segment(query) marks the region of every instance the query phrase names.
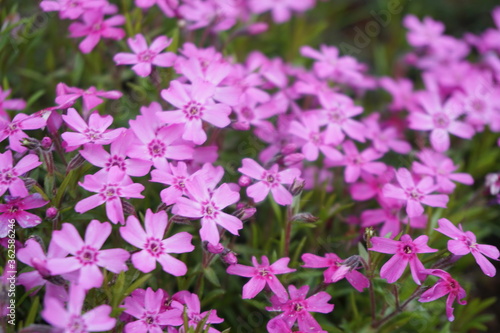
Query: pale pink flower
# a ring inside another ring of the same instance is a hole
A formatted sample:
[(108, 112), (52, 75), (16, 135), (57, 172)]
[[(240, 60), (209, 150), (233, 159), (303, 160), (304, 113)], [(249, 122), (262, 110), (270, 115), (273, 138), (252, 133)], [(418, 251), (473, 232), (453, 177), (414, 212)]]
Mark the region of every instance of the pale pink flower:
[(160, 53), (171, 44), (172, 40), (164, 36), (160, 36), (153, 40), (149, 48), (143, 34), (137, 34), (136, 36), (127, 40), (127, 43), (134, 53), (119, 53), (114, 56), (113, 60), (118, 65), (134, 65), (132, 68), (138, 76), (146, 77), (150, 75), (153, 65), (161, 67), (172, 67), (176, 59), (176, 55), (171, 52)]
[(448, 241), (448, 250), (453, 254), (461, 256), (471, 253), (485, 275), (492, 277), (496, 275), (496, 268), (484, 257), (486, 256), (495, 260), (499, 260), (500, 256), (500, 253), (497, 247), (491, 245), (477, 244), (476, 237), (471, 231), (463, 231), (462, 227), (459, 223), (459, 229), (450, 221), (444, 218), (438, 219), (439, 228), (434, 229), (453, 239)]
[(13, 165), (12, 150), (7, 150), (4, 154), (0, 153), (0, 197), (9, 189), (11, 196), (24, 197), (28, 196), (28, 191), (24, 182), (20, 177), (24, 174), (42, 164), (37, 155), (29, 154), (25, 156), (14, 166)]
[(83, 110), (85, 115), (94, 108), (103, 103), (102, 98), (114, 99), (118, 99), (122, 97), (122, 92), (115, 90), (109, 91), (97, 90), (93, 85), (87, 89), (82, 89), (75, 87), (70, 87), (63, 83), (59, 83), (56, 88), (57, 97), (56, 97), (55, 101), (62, 109), (67, 108), (72, 105), (81, 97), (83, 101)]
[(431, 177), (425, 177), (416, 184), (415, 183), (412, 175), (408, 169), (401, 168), (397, 171), (396, 176), (400, 187), (390, 184), (386, 184), (383, 189), (383, 194), (385, 197), (403, 200), (406, 201), (406, 211), (409, 217), (415, 217), (423, 214), (424, 212), (423, 204), (433, 207), (439, 207), (446, 208), (449, 197), (443, 194), (435, 195), (428, 194), (435, 190), (436, 186)]
[(220, 333), (220, 331), (212, 327), (206, 327), (210, 324), (216, 324), (221, 323), (225, 320), (217, 316), (217, 310), (210, 310), (201, 312), (201, 306), (199, 298), (196, 294), (185, 291), (181, 291), (171, 297), (179, 302), (173, 302), (172, 306), (182, 311), (186, 310), (186, 314), (188, 318), (188, 323), (189, 327), (196, 328), (203, 319), (207, 318), (206, 325), (201, 328), (204, 330), (208, 329), (208, 333)]
[(11, 89), (9, 89), (4, 91), (0, 86), (0, 118), (4, 118), (7, 119), (8, 117), (6, 110), (22, 110), (26, 107), (26, 103), (24, 100), (20, 99), (7, 99), (11, 92)]
[(65, 309), (63, 304), (58, 300), (54, 298), (46, 298), (43, 311), (41, 313), (43, 319), (53, 326), (59, 328), (61, 332), (65, 333), (88, 332), (99, 332), (111, 330), (115, 327), (116, 319), (110, 317), (112, 307), (108, 305), (101, 305), (82, 314), (85, 296), (85, 290), (80, 286), (71, 283), (69, 290), (69, 300)]
[(132, 264), (139, 270), (145, 273), (149, 273), (156, 268), (156, 262), (160, 263), (164, 271), (175, 276), (182, 276), (186, 274), (187, 270), (186, 264), (180, 260), (173, 257), (169, 253), (184, 253), (193, 251), (195, 247), (191, 244), (192, 236), (186, 232), (181, 232), (164, 239), (165, 231), (169, 223), (167, 215), (165, 211), (161, 211), (155, 214), (148, 208), (145, 218), (145, 231), (139, 221), (135, 216), (129, 216), (125, 226), (120, 228), (120, 233), (123, 239), (141, 250), (132, 255)]
[(29, 137), (23, 130), (33, 130), (42, 128), (46, 126), (48, 115), (44, 115), (43, 113), (36, 113), (31, 115), (27, 115), (19, 112), (10, 122), (7, 118), (0, 117), (0, 142), (7, 138), (9, 139), (9, 147), (10, 149), (20, 153), (27, 151), (27, 148), (21, 145), (22, 140)]
[(270, 0), (249, 0), (249, 6), (252, 12), (257, 14), (261, 14), (271, 10), (273, 19), (277, 23), (282, 23), (291, 19), (292, 11), (299, 12), (303, 12), (314, 7), (315, 3), (315, 0), (303, 0), (299, 1), (293, 0), (284, 0), (280, 1)]
[(278, 274), (288, 274), (297, 270), (288, 267), (290, 259), (288, 258), (282, 258), (271, 264), (266, 256), (261, 256), (261, 265), (253, 255), (252, 260), (253, 267), (239, 264), (230, 265), (227, 269), (228, 274), (236, 275), (246, 277), (251, 279), (243, 286), (242, 297), (244, 299), (249, 299), (253, 298), (264, 289), (266, 285), (271, 289), (274, 294), (282, 300), (286, 300), (289, 297), (285, 288), (276, 276)]
[(34, 227), (42, 222), (42, 218), (25, 210), (27, 210), (41, 207), (47, 204), (49, 201), (44, 200), (39, 193), (35, 193), (23, 198), (10, 196), (4, 196), (5, 203), (0, 205), (0, 238), (5, 237), (9, 231), (8, 226), (8, 220), (15, 219), (17, 224), (23, 228), (29, 228)]
[(371, 238), (372, 246), (369, 250), (389, 254), (394, 254), (394, 256), (381, 267), (380, 274), (381, 278), (387, 279), (387, 283), (394, 283), (399, 279), (409, 264), (412, 276), (415, 281), (419, 286), (426, 276), (420, 271), (424, 270), (424, 266), (417, 256), (418, 253), (428, 253), (437, 252), (438, 250), (430, 248), (427, 244), (428, 236), (422, 235), (413, 240), (406, 234), (402, 236), (400, 241), (390, 239), (381, 237), (375, 237)]
[(415, 15), (406, 15), (403, 21), (404, 26), (410, 30), (407, 34), (407, 37), (409, 44), (415, 47), (419, 47), (430, 46), (438, 44), (442, 37), (445, 29), (444, 23), (434, 20), (430, 17), (425, 17), (421, 23)]
[(89, 10), (93, 10), (100, 9), (110, 6), (107, 0), (44, 0), (40, 2), (40, 6), (42, 10), (47, 12), (52, 11), (58, 11), (60, 19), (76, 19), (84, 13)]
[(70, 36), (71, 38), (86, 37), (78, 46), (82, 53), (90, 53), (99, 42), (101, 38), (109, 38), (115, 40), (119, 40), (125, 37), (125, 31), (120, 28), (116, 28), (115, 26), (125, 24), (125, 17), (122, 15), (116, 15), (104, 20), (104, 12), (101, 10), (91, 10), (83, 13), (82, 18), (82, 22), (74, 22), (69, 26)]
[(100, 250), (111, 233), (112, 229), (111, 224), (107, 222), (102, 223), (93, 219), (87, 227), (85, 234), (85, 240), (82, 240), (76, 228), (71, 223), (64, 223), (61, 230), (55, 230), (52, 234), (53, 240), (59, 246), (71, 254), (71, 257), (63, 258), (52, 258), (48, 260), (47, 267), (52, 275), (56, 275), (78, 271), (76, 283), (86, 289), (101, 287), (103, 280), (103, 275), (99, 267), (103, 267), (112, 272), (117, 274), (128, 269), (125, 263), (131, 255), (125, 250), (120, 248)]
[(293, 168), (289, 168), (282, 171), (278, 171), (278, 164), (273, 165), (269, 170), (265, 169), (252, 159), (246, 158), (242, 160), (242, 167), (238, 169), (239, 172), (259, 181), (247, 188), (247, 195), (251, 197), (256, 202), (264, 201), (270, 190), (275, 201), (281, 205), (290, 205), (294, 199), (290, 193), (282, 184), (292, 184), (295, 179), (299, 179), (301, 173), (299, 169)]
[(140, 194), (144, 189), (143, 184), (133, 183), (129, 176), (117, 166), (113, 166), (108, 172), (102, 170), (93, 175), (86, 175), (83, 183), (79, 181), (79, 185), (88, 191), (97, 193), (78, 202), (75, 206), (75, 210), (79, 213), (84, 213), (106, 202), (106, 212), (108, 217), (111, 222), (124, 224), (125, 221), (122, 203), (120, 198), (145, 198)]

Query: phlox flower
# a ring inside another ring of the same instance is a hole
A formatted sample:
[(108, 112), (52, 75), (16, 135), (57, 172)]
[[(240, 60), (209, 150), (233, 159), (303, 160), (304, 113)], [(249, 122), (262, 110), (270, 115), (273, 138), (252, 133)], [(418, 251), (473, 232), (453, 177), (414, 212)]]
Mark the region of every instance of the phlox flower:
[(273, 20), (277, 23), (282, 23), (288, 21), (291, 17), (292, 11), (300, 12), (304, 12), (307, 10), (312, 8), (315, 4), (315, 0), (304, 0), (300, 1), (292, 0), (277, 1), (271, 0), (249, 0), (249, 6), (251, 11), (256, 14), (261, 14), (268, 11), (271, 11)]
[(154, 333), (163, 332), (162, 328), (163, 326), (172, 325), (177, 326), (182, 324), (182, 312), (178, 309), (165, 310), (163, 303), (165, 299), (163, 289), (158, 289), (155, 293), (151, 288), (147, 288), (142, 299), (132, 296), (126, 297), (123, 306), (125, 310), (124, 312), (138, 319), (138, 320), (130, 322), (125, 325), (124, 333), (133, 332)]
[(125, 31), (120, 28), (116, 28), (115, 26), (125, 24), (125, 17), (122, 15), (116, 15), (104, 20), (104, 11), (97, 9), (99, 10), (90, 10), (83, 13), (82, 18), (82, 22), (74, 22), (69, 26), (70, 36), (71, 38), (86, 37), (78, 46), (82, 53), (90, 53), (99, 42), (101, 38), (109, 38), (115, 40), (119, 40), (125, 37)]
[(440, 207), (445, 208), (449, 199), (447, 195), (440, 194), (438, 195), (433, 195), (429, 194), (437, 188), (431, 177), (425, 177), (416, 184), (413, 179), (412, 175), (408, 169), (401, 168), (397, 171), (396, 176), (400, 187), (390, 184), (386, 184), (383, 189), (383, 194), (385, 197), (403, 200), (406, 201), (406, 211), (409, 217), (415, 217), (423, 214), (424, 212), (423, 204), (433, 207)]
[(434, 45), (438, 46), (441, 39), (443, 35), (445, 28), (444, 24), (442, 22), (436, 21), (429, 17), (425, 17), (421, 23), (416, 16), (412, 15), (407, 15), (403, 20), (403, 25), (410, 30), (407, 34), (407, 37), (409, 44), (415, 47), (434, 46)]
[(84, 13), (89, 10), (95, 10), (104, 8), (109, 5), (107, 0), (44, 0), (40, 2), (40, 6), (43, 11), (58, 11), (60, 19), (76, 19)]
[(321, 328), (319, 324), (309, 312), (329, 313), (334, 310), (334, 305), (327, 302), (332, 298), (328, 293), (321, 291), (307, 298), (306, 297), (309, 290), (309, 286), (303, 286), (298, 289), (291, 284), (288, 288), (290, 297), (291, 298), (283, 302), (276, 296), (271, 297), (272, 306), (265, 308), (269, 311), (281, 311), (282, 313), (276, 317), (285, 321), (290, 329), (296, 321), (298, 324), (299, 330), (306, 332), (317, 330), (321, 331)]
[(43, 311), (41, 313), (43, 319), (53, 326), (59, 328), (62, 333), (98, 332), (110, 330), (114, 328), (116, 323), (116, 319), (110, 317), (112, 307), (108, 305), (101, 305), (82, 314), (85, 296), (85, 291), (80, 285), (70, 284), (69, 299), (65, 309), (63, 304), (58, 299), (46, 297)]
[(38, 156), (33, 154), (29, 154), (25, 156), (14, 166), (13, 165), (12, 150), (7, 150), (4, 154), (0, 153), (0, 196), (2, 196), (8, 189), (11, 196), (24, 198), (29, 194), (24, 181), (19, 177), (42, 164), (39, 160)]
[(59, 83), (56, 88), (57, 97), (56, 97), (55, 101), (62, 109), (67, 108), (72, 105), (81, 97), (83, 101), (83, 109), (84, 115), (90, 111), (94, 108), (103, 103), (102, 98), (114, 99), (118, 99), (122, 97), (122, 93), (116, 90), (108, 91), (97, 90), (93, 85), (87, 89), (82, 89), (75, 87), (70, 87), (63, 83)]
[(96, 112), (90, 115), (89, 121), (88, 125), (74, 108), (69, 108), (66, 115), (62, 116), (67, 125), (78, 132), (65, 132), (60, 135), (67, 144), (66, 151), (71, 151), (76, 149), (80, 146), (86, 144), (93, 144), (104, 145), (109, 144), (115, 140), (119, 136), (120, 136), (125, 129), (121, 128), (110, 130), (106, 130), (113, 123), (113, 117), (109, 115), (101, 116)]
[(306, 331), (299, 331), (293, 330), (293, 326), (292, 328), (288, 327), (286, 321), (282, 319), (277, 317), (278, 318), (274, 318), (268, 322), (267, 326), (266, 326), (268, 333), (306, 333), (304, 332), (313, 333), (327, 333), (327, 331), (322, 330), (310, 329)]
[(120, 198), (145, 198), (140, 194), (144, 189), (143, 184), (133, 183), (129, 176), (117, 166), (113, 166), (108, 172), (101, 170), (93, 175), (86, 175), (83, 183), (79, 181), (79, 185), (88, 191), (98, 193), (78, 202), (75, 206), (75, 210), (79, 213), (84, 213), (106, 202), (106, 212), (110, 222), (123, 224), (125, 221), (122, 203)]
[(18, 113), (10, 122), (6, 118), (0, 117), (0, 142), (7, 138), (8, 138), (9, 142), (9, 148), (17, 152), (22, 153), (28, 149), (20, 144), (22, 140), (28, 137), (24, 131), (27, 130), (33, 130), (42, 128), (46, 126), (47, 119), (40, 113), (28, 115), (22, 113)]
[(64, 280), (53, 277), (47, 266), (48, 260), (55, 258), (63, 258), (67, 256), (68, 252), (57, 245), (54, 241), (50, 242), (47, 253), (46, 255), (40, 244), (34, 239), (28, 239), (25, 244), (25, 246), (17, 251), (17, 259), (27, 265), (35, 269), (32, 271), (19, 274), (18, 279), (19, 284), (23, 285), (27, 291), (39, 286), (41, 287), (45, 286), (45, 297), (58, 299), (62, 301), (66, 301), (68, 296), (65, 288), (63, 284)]
[(324, 272), (324, 283), (334, 283), (344, 278), (357, 290), (361, 292), (369, 286), (369, 281), (366, 277), (356, 270), (357, 262), (354, 268), (350, 262), (341, 259), (335, 253), (326, 253), (324, 257), (319, 256), (312, 254), (306, 253), (301, 256), (303, 262), (306, 263), (301, 267), (310, 268), (328, 268)]
[[(181, 291), (173, 296), (178, 302), (172, 302), (172, 307), (184, 311), (186, 308), (186, 314), (188, 318), (188, 323), (189, 327), (196, 328), (199, 323), (207, 317), (206, 324), (202, 329), (206, 330), (208, 324), (216, 324), (221, 323), (225, 320), (217, 316), (217, 310), (210, 310), (201, 312), (201, 306), (199, 298), (196, 294), (185, 291)], [(208, 328), (208, 333), (220, 333), (220, 331), (212, 327)]]
[(23, 198), (10, 196), (4, 196), (5, 203), (0, 205), (0, 238), (5, 237), (8, 233), (8, 220), (15, 219), (17, 224), (23, 228), (30, 228), (42, 223), (42, 218), (34, 214), (27, 212), (26, 210), (42, 207), (48, 203), (48, 201), (44, 200), (39, 193), (35, 193)]
[(419, 95), (419, 102), (425, 112), (414, 111), (409, 114), (409, 128), (422, 131), (431, 131), (430, 138), (432, 146), (436, 151), (443, 152), (448, 150), (450, 145), (449, 133), (453, 134), (461, 138), (468, 139), (474, 137), (474, 130), (472, 126), (464, 122), (457, 119), (462, 115), (464, 111), (458, 104), (456, 99), (450, 98), (442, 105), (437, 94), (435, 92)]
[(146, 9), (151, 7), (155, 5), (156, 4), (163, 12), (167, 17), (174, 17), (176, 13), (177, 12), (175, 12), (179, 5), (179, 0), (135, 0), (135, 5), (140, 8)]
[(243, 228), (243, 222), (236, 217), (223, 212), (224, 208), (235, 203), (239, 200), (240, 196), (238, 192), (232, 190), (228, 184), (223, 184), (212, 192), (203, 181), (203, 176), (199, 175), (186, 182), (185, 185), (190, 197), (191, 198), (182, 197), (178, 198), (172, 212), (178, 215), (191, 218), (201, 218), (201, 223), (200, 236), (203, 241), (207, 241), (213, 245), (219, 244), (220, 236), (217, 225), (222, 227), (234, 235), (238, 235), (238, 231)]
[(238, 169), (239, 172), (259, 181), (247, 188), (247, 195), (251, 197), (256, 202), (264, 201), (270, 190), (275, 201), (281, 205), (290, 205), (294, 199), (290, 193), (282, 184), (292, 184), (294, 180), (300, 178), (300, 170), (295, 168), (289, 168), (282, 171), (278, 171), (278, 164), (273, 165), (269, 170), (265, 169), (252, 159), (246, 158), (242, 160), (242, 167)]
[(217, 127), (224, 128), (230, 124), (229, 116), (231, 112), (231, 108), (227, 105), (220, 103), (215, 103), (213, 99), (215, 87), (211, 83), (203, 81), (194, 82), (193, 85), (185, 85), (177, 81), (171, 81), (169, 89), (162, 90), (161, 94), (162, 98), (176, 107), (177, 109), (173, 111), (158, 112), (158, 119), (168, 124), (182, 124), (184, 130), (182, 138), (186, 140), (191, 141), (198, 145), (203, 144), (207, 139), (206, 134), (202, 127), (204, 121), (208, 122)]
[(171, 52), (160, 53), (171, 44), (172, 40), (164, 36), (160, 36), (154, 39), (150, 46), (148, 47), (146, 40), (142, 34), (137, 34), (136, 36), (127, 40), (127, 43), (134, 53), (119, 53), (114, 56), (113, 60), (118, 65), (135, 65), (131, 68), (138, 76), (146, 77), (150, 75), (153, 65), (161, 67), (172, 67), (177, 56)]
[(103, 280), (103, 275), (99, 267), (103, 267), (112, 272), (117, 274), (128, 269), (125, 263), (131, 255), (125, 250), (120, 248), (100, 250), (112, 231), (111, 224), (107, 222), (102, 223), (93, 219), (87, 227), (85, 234), (85, 240), (82, 240), (76, 228), (71, 223), (64, 223), (61, 230), (55, 230), (52, 234), (53, 241), (60, 247), (73, 256), (65, 258), (52, 258), (48, 260), (47, 267), (52, 275), (56, 275), (78, 271), (78, 274), (75, 282), (82, 287), (86, 289), (101, 287)]
[(252, 259), (253, 267), (239, 264), (230, 265), (227, 269), (228, 274), (236, 275), (251, 278), (243, 287), (242, 296), (243, 299), (249, 299), (253, 298), (265, 288), (266, 284), (278, 298), (285, 300), (289, 297), (285, 288), (276, 276), (278, 274), (284, 274), (293, 272), (297, 270), (288, 267), (290, 259), (288, 258), (282, 258), (271, 264), (266, 256), (261, 257), (261, 263), (260, 265), (255, 256)]
[(364, 120), (364, 122), (366, 129), (366, 137), (373, 142), (373, 147), (377, 151), (381, 153), (385, 153), (391, 150), (401, 154), (408, 154), (411, 150), (411, 145), (407, 142), (401, 139), (400, 136), (401, 136), (396, 127), (392, 126), (388, 126), (384, 128), (381, 128), (380, 123), (380, 114), (376, 113), (373, 113)]
[(0, 118), (3, 118), (8, 119), (7, 110), (22, 110), (26, 107), (26, 103), (24, 100), (20, 99), (7, 99), (11, 92), (11, 89), (5, 90), (3, 90), (0, 86)]
[(125, 226), (120, 228), (120, 232), (122, 239), (142, 250), (132, 255), (132, 264), (139, 270), (145, 273), (151, 272), (156, 266), (156, 262), (160, 263), (164, 271), (175, 276), (182, 276), (186, 274), (187, 270), (185, 263), (173, 257), (168, 253), (184, 253), (193, 251), (194, 247), (191, 243), (192, 235), (186, 232), (181, 232), (164, 239), (164, 233), (169, 223), (167, 214), (164, 210), (155, 214), (148, 208), (145, 218), (145, 231), (136, 216), (129, 216)]
[(448, 295), (446, 302), (446, 314), (449, 321), (454, 321), (453, 309), (454, 310), (452, 306), (455, 300), (460, 304), (464, 305), (468, 303), (462, 299), (466, 297), (466, 293), (465, 291), (456, 280), (452, 278), (450, 274), (442, 270), (438, 269), (428, 269), (421, 272), (425, 274), (432, 275), (439, 277), (440, 279), (434, 286), (424, 292), (419, 298), (419, 302), (430, 302), (442, 297)]
[(410, 265), (411, 273), (414, 280), (419, 286), (425, 275), (420, 272), (424, 270), (424, 266), (417, 256), (418, 253), (430, 253), (438, 251), (427, 246), (428, 236), (422, 235), (413, 240), (406, 234), (402, 236), (400, 241), (390, 239), (381, 237), (375, 237), (371, 238), (372, 246), (369, 250), (389, 254), (394, 254), (394, 256), (381, 267), (380, 274), (381, 278), (387, 279), (387, 283), (394, 283), (400, 278), (409, 262)]
[(434, 178), (439, 191), (443, 193), (452, 193), (456, 186), (452, 181), (455, 181), (467, 185), (472, 185), (474, 181), (471, 175), (466, 173), (453, 173), (458, 168), (451, 159), (440, 153), (429, 150), (424, 150), (416, 154), (422, 163), (418, 162), (413, 162), (412, 167), (413, 172), (420, 175), (427, 176), (431, 176)]
[(500, 253), (497, 247), (491, 245), (477, 244), (476, 237), (471, 231), (463, 231), (462, 226), (457, 227), (450, 221), (442, 217), (438, 222), (439, 227), (435, 229), (437, 231), (451, 238), (448, 242), (448, 250), (453, 254), (461, 256), (471, 253), (485, 275), (492, 277), (496, 275), (496, 268), (484, 257), (486, 256), (495, 260), (500, 259)]
[(375, 197), (379, 199), (383, 197), (383, 188), (386, 184), (391, 182), (394, 177), (395, 173), (394, 169), (391, 167), (387, 167), (386, 171), (380, 175), (373, 175), (369, 173), (365, 172), (361, 172), (361, 177), (362, 181), (358, 181), (350, 186), (350, 193), (353, 199), (359, 201), (364, 201)]
[(410, 79), (404, 78), (395, 79), (388, 77), (382, 77), (379, 81), (380, 87), (388, 92), (392, 95), (392, 102), (389, 106), (389, 109), (395, 111), (400, 111), (406, 109), (412, 110), (414, 107), (415, 101), (414, 103), (413, 84)]

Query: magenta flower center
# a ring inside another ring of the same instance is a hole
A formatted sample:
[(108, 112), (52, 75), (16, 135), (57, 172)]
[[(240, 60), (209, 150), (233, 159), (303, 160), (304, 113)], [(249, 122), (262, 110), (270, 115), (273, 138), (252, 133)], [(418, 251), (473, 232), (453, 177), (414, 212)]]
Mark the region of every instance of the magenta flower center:
[(471, 106), (474, 111), (479, 112), (483, 112), (486, 108), (485, 103), (483, 100), (479, 99), (475, 99), (471, 102)]
[(346, 158), (348, 163), (352, 165), (360, 165), (364, 164), (364, 162), (363, 158), (359, 155), (347, 155)]
[(185, 190), (185, 177), (179, 176), (181, 177), (176, 177), (174, 180), (175, 185), (177, 189), (184, 192)]
[(194, 102), (192, 101), (190, 102), (184, 106), (183, 111), (187, 119), (190, 120), (200, 119), (202, 115), (203, 107), (200, 103)]
[(17, 175), (15, 172), (13, 168), (6, 168), (8, 169), (1, 170), (0, 173), (0, 185), (7, 185), (11, 183), (16, 177), (17, 179)]
[(87, 327), (82, 317), (78, 315), (72, 315), (72, 316), (69, 321), (67, 328), (69, 332), (74, 333), (87, 333)]
[(279, 185), (280, 181), (279, 175), (274, 173), (264, 172), (262, 178), (265, 184), (270, 187), (275, 187)]
[(148, 238), (144, 247), (145, 250), (151, 255), (155, 257), (159, 257), (160, 255), (164, 254), (164, 250), (163, 243), (157, 238), (149, 237), (151, 238)]
[(434, 124), (436, 128), (447, 128), (450, 122), (448, 116), (442, 113), (436, 113), (433, 118)]
[(216, 218), (218, 214), (218, 209), (213, 202), (205, 202), (203, 203), (202, 204), (202, 214), (203, 214), (205, 218)]
[(258, 273), (259, 275), (264, 277), (269, 275), (269, 270), (265, 268), (260, 268), (262, 269), (259, 269)]
[(321, 145), (323, 143), (320, 134), (316, 132), (311, 132), (309, 136), (310, 140), (315, 144), (317, 145)]
[(102, 138), (102, 134), (99, 132), (92, 129), (86, 129), (83, 133), (89, 141), (89, 143), (93, 143), (97, 140), (101, 139)]
[(421, 201), (423, 197), (421, 193), (416, 189), (408, 189), (406, 192), (409, 199), (412, 199), (417, 201)]
[(8, 212), (12, 214), (16, 213), (19, 209), (19, 207), (15, 205), (12, 205), (8, 210)]
[(108, 170), (112, 168), (114, 166), (118, 166), (121, 170), (125, 171), (126, 167), (125, 168), (125, 163), (123, 157), (115, 155), (113, 156), (111, 156), (108, 161), (105, 165)]
[(156, 55), (155, 53), (149, 50), (147, 50), (138, 54), (138, 59), (140, 62), (144, 62), (148, 63), (152, 62), (154, 58)]
[(292, 305), (292, 310), (295, 312), (301, 312), (305, 308), (303, 304), (301, 303), (303, 302), (293, 302)]
[(243, 107), (241, 111), (241, 113), (246, 119), (251, 120), (255, 118), (253, 111), (248, 107)]
[(82, 265), (91, 265), (96, 264), (97, 261), (98, 251), (92, 247), (86, 244), (83, 248), (76, 253), (76, 256)]
[(100, 192), (101, 196), (105, 199), (103, 200), (109, 200), (117, 198), (120, 196), (121, 196), (121, 189), (116, 185), (118, 184), (106, 184)]
[(101, 30), (102, 28), (102, 22), (101, 22), (94, 24), (92, 27), (93, 32), (97, 32)]
[(162, 157), (164, 156), (166, 151), (166, 147), (164, 143), (157, 139), (155, 139), (149, 143), (148, 148), (150, 155), (154, 157)]
[(19, 130), (19, 128), (17, 124), (18, 123), (11, 123), (8, 127), (7, 131), (8, 135), (12, 135), (13, 134)]
[(345, 118), (344, 114), (339, 110), (337, 109), (333, 110), (330, 110), (329, 114), (328, 116), (330, 121), (334, 123), (341, 124), (344, 122)]

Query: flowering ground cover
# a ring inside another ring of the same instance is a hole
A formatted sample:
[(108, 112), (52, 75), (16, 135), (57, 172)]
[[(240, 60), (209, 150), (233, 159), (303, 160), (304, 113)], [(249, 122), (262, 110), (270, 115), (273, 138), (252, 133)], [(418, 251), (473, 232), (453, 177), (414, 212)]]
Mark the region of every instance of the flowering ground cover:
[(381, 1), (368, 4), (354, 1), (282, 0), (46, 0), (26, 2), (0, 1), (0, 302), (1, 332), (139, 332), (166, 333), (211, 332), (500, 332), (498, 262), (500, 258), (500, 9), (493, 1), (452, 3), (444, 2)]

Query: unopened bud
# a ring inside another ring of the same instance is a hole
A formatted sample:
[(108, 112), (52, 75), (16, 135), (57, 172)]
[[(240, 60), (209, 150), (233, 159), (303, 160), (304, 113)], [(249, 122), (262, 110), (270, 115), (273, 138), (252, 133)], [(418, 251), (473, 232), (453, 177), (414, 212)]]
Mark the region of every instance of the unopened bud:
[(281, 153), (286, 156), (287, 155), (294, 153), (297, 149), (297, 145), (293, 143), (288, 143), (290, 144), (286, 144), (281, 150)]
[(68, 173), (73, 170), (77, 169), (82, 166), (85, 162), (86, 161), (83, 157), (83, 156), (78, 153), (76, 156), (74, 156), (68, 164), (67, 169), (67, 173)]
[(55, 219), (58, 215), (58, 209), (54, 207), (49, 207), (46, 211), (46, 218), (50, 220), (51, 220)]
[(249, 219), (255, 214), (256, 210), (256, 208), (254, 207), (246, 206), (244, 207), (239, 209), (234, 212), (233, 215), (240, 219), (241, 221), (245, 221)]
[(52, 139), (49, 137), (45, 137), (40, 141), (40, 145), (42, 149), (46, 150), (50, 150), (52, 147)]
[(40, 143), (37, 139), (29, 137), (27, 137), (20, 140), (19, 140), (22, 146), (23, 146), (30, 150), (34, 150), (39, 148), (40, 147)]
[(319, 219), (320, 218), (316, 217), (309, 213), (300, 213), (295, 215), (294, 215), (291, 220), (291, 222), (308, 223), (313, 223), (318, 221)]
[(240, 177), (238, 181), (238, 185), (242, 187), (246, 187), (250, 185), (252, 183), (252, 179), (247, 176), (244, 175)]
[(23, 179), (25, 186), (29, 189), (30, 189), (37, 184), (36, 180), (32, 178), (27, 177)]
[(204, 241), (203, 244), (204, 248), (209, 252), (214, 254), (218, 254), (222, 253), (225, 249), (225, 247), (220, 243), (216, 244), (218, 245), (213, 245), (210, 243), (206, 241)]
[(229, 250), (227, 250), (220, 255), (223, 262), (229, 265), (237, 264), (238, 262), (236, 255), (237, 254)]
[(356, 269), (362, 264), (362, 260), (364, 260), (358, 255), (354, 255), (350, 257), (346, 258), (342, 264), (343, 265), (347, 266), (351, 269), (350, 270)]
[(187, 218), (182, 216), (177, 215), (173, 215), (170, 219), (169, 221), (176, 224), (189, 225), (191, 225), (191, 221)]
[(247, 30), (249, 34), (254, 35), (260, 34), (268, 30), (268, 24), (263, 22), (257, 22), (247, 27)]
[(283, 164), (287, 167), (294, 165), (304, 160), (305, 156), (301, 153), (292, 153), (294, 154), (290, 154), (284, 157), (283, 162)]
[(290, 191), (293, 196), (298, 196), (302, 191), (305, 185), (305, 180), (298, 178), (300, 179), (295, 178), (290, 188)]
[(125, 200), (122, 199), (122, 205), (124, 213), (124, 214), (131, 215), (136, 215), (136, 211), (134, 206), (129, 202)]
[(250, 123), (246, 122), (238, 121), (239, 122), (235, 122), (231, 125), (233, 129), (241, 131), (246, 131), (250, 129)]
[(50, 276), (52, 275), (46, 266), (47, 264), (45, 260), (42, 260), (38, 258), (32, 258), (31, 263), (33, 268), (35, 268), (44, 279)]

